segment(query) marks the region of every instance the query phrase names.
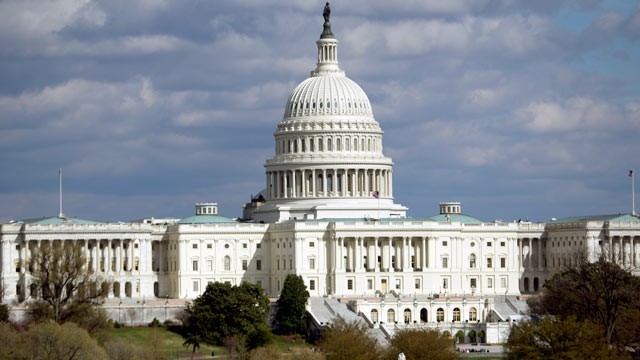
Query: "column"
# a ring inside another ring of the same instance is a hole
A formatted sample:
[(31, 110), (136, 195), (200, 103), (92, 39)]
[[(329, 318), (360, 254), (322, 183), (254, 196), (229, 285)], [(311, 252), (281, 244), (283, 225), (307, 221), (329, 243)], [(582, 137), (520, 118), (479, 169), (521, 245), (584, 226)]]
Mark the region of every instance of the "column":
[(393, 246), (393, 239), (394, 238), (390, 237), (388, 239), (388, 247), (389, 251), (388, 252), (387, 267), (390, 273), (393, 269), (391, 268), (394, 268), (392, 260), (393, 255), (395, 255), (395, 250)]
[(316, 177), (316, 173), (315, 169), (312, 169), (311, 184), (310, 183), (311, 190), (311, 194), (313, 197), (317, 197), (316, 186), (317, 185), (316, 182), (317, 182)]
[(420, 267), (423, 271), (427, 269), (428, 267), (428, 262), (426, 244), (426, 237), (422, 236), (420, 240), (421, 244), (421, 260)]
[(327, 188), (327, 173), (326, 169), (323, 169), (322, 172), (322, 192), (323, 196), (327, 196), (328, 195)]

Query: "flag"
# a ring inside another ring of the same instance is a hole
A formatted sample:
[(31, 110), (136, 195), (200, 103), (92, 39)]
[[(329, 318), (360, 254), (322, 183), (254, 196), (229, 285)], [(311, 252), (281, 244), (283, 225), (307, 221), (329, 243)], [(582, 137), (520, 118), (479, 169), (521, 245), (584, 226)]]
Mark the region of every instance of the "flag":
[(379, 192), (377, 191), (372, 191), (371, 194), (374, 198), (379, 198)]
[(633, 176), (633, 170), (629, 170), (628, 176), (631, 177)]

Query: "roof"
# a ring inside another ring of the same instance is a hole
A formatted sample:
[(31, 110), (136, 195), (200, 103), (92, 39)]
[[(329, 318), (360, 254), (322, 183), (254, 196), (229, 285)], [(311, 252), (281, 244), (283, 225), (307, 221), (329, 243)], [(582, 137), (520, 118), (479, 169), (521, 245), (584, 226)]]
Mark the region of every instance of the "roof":
[(199, 224), (222, 223), (229, 223), (233, 222), (233, 223), (237, 222), (236, 220), (222, 216), (214, 215), (195, 215), (188, 217), (184, 218), (177, 222), (179, 224)]
[(629, 214), (611, 214), (609, 215), (601, 215), (581, 216), (562, 218), (554, 220), (549, 221), (549, 223), (567, 223), (572, 222), (595, 221), (623, 222), (640, 222), (640, 217)]
[(475, 224), (478, 223), (483, 223), (483, 221), (477, 218), (468, 215), (462, 214), (439, 214), (434, 216), (428, 217), (427, 220), (435, 221), (440, 222), (450, 222), (471, 223)]
[(101, 222), (90, 220), (74, 218), (58, 217), (40, 217), (42, 218), (25, 219), (16, 222), (27, 224), (46, 225), (69, 224), (101, 224)]

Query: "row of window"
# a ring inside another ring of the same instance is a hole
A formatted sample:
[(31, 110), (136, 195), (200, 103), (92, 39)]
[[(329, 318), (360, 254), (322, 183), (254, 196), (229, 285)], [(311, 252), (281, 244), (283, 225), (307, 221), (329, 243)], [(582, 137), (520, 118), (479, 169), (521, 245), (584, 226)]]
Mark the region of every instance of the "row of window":
[[(197, 249), (199, 248), (199, 244), (197, 243), (192, 243), (192, 249)], [(211, 243), (207, 243), (206, 246), (207, 249), (213, 249), (213, 244)], [(243, 243), (241, 244), (243, 249), (247, 249), (248, 248), (248, 244), (247, 243)], [(256, 246), (257, 250), (261, 248), (261, 244), (257, 242)], [(231, 246), (229, 244), (225, 244), (223, 248), (227, 249)]]
[(379, 139), (370, 137), (364, 138), (351, 138), (347, 136), (345, 137), (334, 137), (300, 138), (284, 139), (276, 142), (276, 154), (290, 154), (311, 152), (336, 151), (353, 151), (357, 152), (362, 151), (372, 152), (381, 150)]
[[(448, 321), (445, 316), (445, 311), (442, 307), (436, 309), (436, 322), (444, 322)], [(478, 321), (478, 310), (474, 307), (470, 307), (467, 320), (473, 322)], [(462, 322), (461, 309), (457, 307), (452, 310), (452, 322)], [(395, 309), (388, 309), (387, 312), (386, 322), (393, 324), (397, 322), (396, 317)], [(411, 309), (407, 308), (403, 312), (403, 320), (406, 325), (412, 322), (412, 313)], [(420, 322), (429, 322), (428, 311), (425, 307), (420, 310)], [(374, 324), (379, 322), (378, 309), (372, 309), (370, 313), (371, 320)]]
[[(122, 271), (139, 271), (139, 259), (140, 258), (136, 257), (133, 262), (132, 267), (130, 267), (130, 261), (128, 257), (124, 257), (122, 261)], [(106, 267), (107, 261), (105, 257), (101, 257), (98, 264), (99, 264), (97, 271), (104, 272), (106, 271)], [(118, 264), (116, 256), (111, 258), (110, 267), (111, 271), (115, 272), (118, 269), (117, 262)], [(22, 269), (22, 262), (19, 260), (15, 260), (15, 269), (17, 273), (20, 273)], [(90, 257), (87, 261), (87, 265), (89, 269), (94, 269), (94, 259)], [(31, 273), (33, 273), (33, 268), (29, 267), (27, 270)]]
[[(472, 289), (478, 289), (478, 277), (473, 277), (469, 279), (469, 287)], [(491, 289), (494, 288), (494, 276), (486, 276), (486, 282), (487, 288)], [(500, 276), (500, 288), (507, 288), (508, 284), (508, 276)], [(445, 290), (449, 289), (450, 277), (442, 277), (442, 289)], [(347, 290), (355, 290), (355, 278), (351, 278), (347, 280)], [(374, 279), (368, 277), (367, 282), (367, 290), (374, 290)], [(402, 279), (398, 278), (395, 281), (395, 290), (402, 290)], [(421, 278), (414, 278), (414, 286), (416, 290), (421, 289)], [(381, 279), (381, 287), (386, 290), (388, 289), (387, 283), (387, 279)], [(311, 282), (310, 287), (311, 289)]]
[[(476, 255), (472, 253), (469, 257), (469, 267), (473, 269), (476, 268), (477, 263), (476, 262)], [(442, 256), (441, 259), (442, 268), (448, 268), (448, 257), (446, 256)], [(507, 266), (507, 258), (505, 257), (501, 257), (499, 258), (500, 262), (500, 268), (506, 268)], [(486, 267), (489, 268), (493, 268), (493, 257), (487, 257), (486, 260)]]
[[(224, 271), (231, 271), (231, 256), (225, 256), (223, 260)], [(214, 259), (205, 259), (206, 271), (214, 271)], [(196, 258), (192, 260), (192, 271), (199, 271), (199, 267), (200, 261)], [(262, 270), (262, 259), (256, 259), (255, 265), (257, 272)], [(248, 270), (248, 259), (241, 259), (242, 269), (244, 271)]]
[[(445, 247), (449, 246), (448, 245), (448, 241), (447, 240), (443, 240), (442, 242), (442, 246)], [(485, 243), (487, 247), (492, 247), (492, 241), (488, 241)], [(506, 246), (506, 242), (502, 241), (500, 243), (500, 247), (504, 247)], [(471, 247), (475, 247), (475, 242), (471, 242), (470, 245)]]

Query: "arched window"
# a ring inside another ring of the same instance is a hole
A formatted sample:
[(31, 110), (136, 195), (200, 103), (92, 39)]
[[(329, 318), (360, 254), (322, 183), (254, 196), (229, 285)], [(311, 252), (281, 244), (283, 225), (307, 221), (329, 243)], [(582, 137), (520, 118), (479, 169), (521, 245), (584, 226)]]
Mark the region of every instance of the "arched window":
[(333, 143), (332, 145), (333, 139), (331, 138), (327, 138), (327, 151), (333, 151), (333, 145), (332, 147)]
[(472, 307), (469, 311), (469, 321), (477, 321), (477, 309), (474, 307)]
[(336, 138), (336, 151), (341, 151), (341, 140), (340, 138)]
[(456, 307), (456, 308), (453, 309), (453, 321), (456, 322), (460, 322), (461, 318), (461, 314), (460, 309)]
[(428, 310), (426, 308), (422, 308), (420, 312), (420, 321), (423, 322), (427, 322), (429, 321), (428, 316)]
[(371, 319), (372, 323), (376, 324), (378, 321), (378, 311), (376, 309), (372, 309), (374, 310), (371, 310)]
[(409, 324), (411, 321), (411, 310), (407, 308), (407, 309), (404, 310), (404, 322), (405, 324)]
[(474, 268), (476, 267), (476, 256), (475, 254), (471, 254), (469, 258), (469, 267), (473, 269)]
[(231, 258), (229, 256), (225, 256), (224, 259), (224, 270), (226, 271), (230, 271), (231, 269)]
[(395, 311), (393, 309), (389, 309), (387, 312), (387, 322), (392, 324), (395, 323)]
[(333, 178), (332, 174), (328, 174), (327, 177), (327, 190), (328, 192), (332, 192), (333, 190)]
[(323, 148), (323, 139), (321, 136), (318, 140), (318, 151), (320, 151), (320, 152), (324, 151)]
[(444, 310), (442, 308), (438, 308), (436, 312), (437, 320), (437, 322), (444, 322), (445, 318), (444, 314)]

